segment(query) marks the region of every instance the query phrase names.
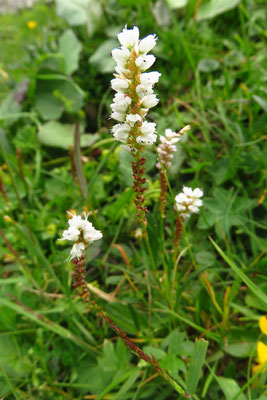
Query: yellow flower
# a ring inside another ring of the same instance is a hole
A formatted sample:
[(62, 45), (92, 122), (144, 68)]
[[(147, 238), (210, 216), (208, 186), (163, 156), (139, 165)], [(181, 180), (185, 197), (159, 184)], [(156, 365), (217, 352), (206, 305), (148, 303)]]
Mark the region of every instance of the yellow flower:
[(28, 28), (31, 29), (35, 29), (37, 25), (36, 21), (28, 21), (27, 24)]
[(259, 325), (262, 332), (263, 333), (266, 335), (267, 335), (267, 320), (266, 316), (262, 316), (259, 320)]
[[(262, 342), (260, 340), (257, 344), (257, 352), (259, 364), (254, 366), (253, 365), (252, 371), (254, 375), (260, 368), (262, 368), (265, 363), (267, 363), (267, 345), (266, 345)], [(265, 368), (261, 371), (263, 372), (267, 370), (267, 368)]]

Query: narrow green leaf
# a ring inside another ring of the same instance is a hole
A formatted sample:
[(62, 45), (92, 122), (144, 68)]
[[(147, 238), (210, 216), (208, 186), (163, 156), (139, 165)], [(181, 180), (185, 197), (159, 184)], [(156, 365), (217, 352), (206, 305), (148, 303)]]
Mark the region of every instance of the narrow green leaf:
[(223, 251), (213, 240), (211, 237), (209, 239), (218, 252), (227, 263), (235, 272), (239, 277), (255, 295), (259, 300), (263, 304), (267, 305), (267, 297), (263, 291), (257, 286), (246, 276), (244, 272), (239, 269), (236, 265)]
[(124, 382), (117, 394), (115, 395), (114, 400), (120, 400), (122, 397), (124, 395), (129, 391), (137, 379), (140, 373), (140, 371), (141, 370), (137, 369), (133, 372), (132, 372), (128, 379)]
[(205, 360), (205, 358), (208, 346), (208, 341), (201, 339), (200, 340), (196, 339), (193, 350), (189, 366), (189, 369), (186, 382), (187, 392), (192, 395), (195, 391), (197, 387), (200, 378), (201, 370), (202, 367)]
[(65, 328), (48, 319), (42, 315), (33, 312), (33, 310), (29, 309), (7, 299), (0, 298), (0, 306), (7, 307), (15, 311), (19, 314), (23, 315), (30, 320), (64, 338), (65, 339), (73, 341), (75, 344), (84, 349), (89, 349), (95, 351), (95, 348), (89, 345), (81, 339)]

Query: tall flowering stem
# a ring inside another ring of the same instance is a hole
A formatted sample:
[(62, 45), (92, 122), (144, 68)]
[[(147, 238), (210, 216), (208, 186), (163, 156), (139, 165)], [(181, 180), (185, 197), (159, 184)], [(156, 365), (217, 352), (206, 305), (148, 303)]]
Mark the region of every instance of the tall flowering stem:
[(116, 74), (114, 74), (115, 78), (111, 81), (112, 88), (117, 92), (114, 97), (111, 107), (112, 111), (111, 117), (119, 122), (112, 128), (112, 132), (115, 139), (122, 143), (122, 147), (133, 155), (134, 159), (132, 163), (133, 179), (133, 186), (135, 193), (135, 201), (138, 221), (144, 226), (146, 226), (146, 219), (145, 215), (147, 210), (144, 205), (145, 197), (144, 198), (145, 189), (144, 185), (146, 181), (145, 175), (145, 160), (142, 155), (145, 146), (152, 145), (157, 140), (156, 129), (156, 124), (145, 120), (148, 110), (158, 104), (158, 100), (153, 91), (153, 87), (158, 81), (161, 74), (156, 71), (145, 73), (146, 70), (151, 67), (155, 60), (155, 56), (146, 54), (156, 45), (156, 39), (155, 35), (150, 35), (139, 41), (139, 30), (136, 26), (131, 29), (124, 28), (122, 32), (118, 34), (118, 39), (122, 47), (112, 50), (112, 56), (118, 65), (115, 68)]
[(162, 376), (177, 392), (187, 398), (187, 394), (175, 380), (170, 376), (166, 370), (162, 369), (159, 363), (153, 355), (151, 357), (141, 350), (128, 336), (125, 331), (116, 325), (115, 322), (104, 313), (101, 306), (100, 306), (93, 300), (90, 301), (90, 296), (85, 279), (85, 255), (83, 254), (80, 260), (76, 258), (73, 259), (74, 269), (74, 273), (73, 275), (75, 282), (73, 286), (77, 288), (79, 296), (88, 304), (89, 300), (92, 306), (105, 321), (114, 332), (121, 338), (128, 349), (139, 358), (143, 360), (152, 365), (152, 367), (156, 370), (158, 374)]

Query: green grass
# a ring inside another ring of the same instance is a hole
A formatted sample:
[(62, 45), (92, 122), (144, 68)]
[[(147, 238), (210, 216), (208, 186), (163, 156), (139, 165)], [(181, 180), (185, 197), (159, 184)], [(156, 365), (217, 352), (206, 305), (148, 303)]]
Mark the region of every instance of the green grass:
[[(167, 24), (162, 27), (163, 13), (153, 18), (150, 1), (106, 1), (106, 7), (93, 35), (88, 35), (85, 25), (71, 26), (56, 14), (55, 6), (42, 4), (13, 16), (0, 15), (1, 59), (0, 129), (1, 157), (0, 175), (7, 198), (1, 197), (1, 223), (0, 254), (2, 267), (0, 281), (0, 397), (4, 399), (155, 399), (177, 399), (178, 393), (147, 364), (132, 354), (93, 310), (89, 310), (77, 296), (72, 286), (72, 264), (66, 262), (70, 248), (58, 240), (66, 226), (66, 209), (97, 210), (89, 220), (103, 233), (103, 239), (94, 243), (87, 253), (87, 281), (97, 289), (91, 295), (109, 316), (148, 354), (153, 354), (182, 388), (193, 393), (193, 399), (262, 400), (266, 398), (266, 371), (252, 376), (252, 365), (256, 364), (257, 340), (266, 341), (258, 326), (258, 318), (266, 313), (266, 228), (266, 99), (264, 64), (265, 58), (264, 1), (243, 0), (234, 8), (209, 20), (197, 21), (193, 18), (197, 1), (190, 0), (184, 10), (165, 10)], [(173, 209), (172, 195), (169, 191), (166, 218), (163, 222), (159, 212), (159, 176), (156, 167), (156, 152), (152, 149), (146, 151), (148, 187), (147, 193), (149, 254), (146, 241), (134, 237), (138, 226), (132, 201), (130, 155), (119, 148), (108, 131), (112, 126), (109, 116), (113, 94), (109, 88), (112, 71), (109, 52), (116, 44), (116, 35), (126, 23), (139, 25), (141, 37), (154, 32), (158, 37), (155, 68), (163, 74), (156, 88), (161, 103), (148, 114), (156, 122), (159, 135), (167, 128), (177, 131), (186, 124), (193, 126), (186, 140), (179, 147), (168, 175), (173, 196), (181, 191), (183, 185), (202, 188), (204, 192), (202, 211), (188, 221), (176, 261), (171, 254), (176, 215)], [(73, 178), (68, 148), (78, 119), (80, 124), (83, 160), (79, 173), (85, 180), (82, 191), (78, 179)], [(72, 29), (82, 50), (66, 54), (59, 43), (66, 29)], [(59, 125), (61, 134), (57, 136), (51, 122), (54, 117)], [(69, 75), (65, 67), (67, 61), (77, 65)], [(26, 23), (31, 20), (37, 21), (36, 30), (29, 30)], [(22, 169), (17, 156), (17, 148), (22, 152)], [(17, 86), (27, 78), (26, 89)], [(205, 360), (206, 340), (208, 346)]]

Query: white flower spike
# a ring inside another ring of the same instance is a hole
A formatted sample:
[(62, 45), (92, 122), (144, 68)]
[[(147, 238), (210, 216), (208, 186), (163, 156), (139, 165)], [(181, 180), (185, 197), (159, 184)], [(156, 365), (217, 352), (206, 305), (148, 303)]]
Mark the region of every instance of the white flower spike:
[(111, 105), (112, 113), (110, 117), (122, 123), (114, 126), (112, 130), (114, 138), (122, 143), (124, 148), (134, 154), (137, 150), (142, 148), (142, 146), (151, 145), (156, 142), (157, 136), (155, 133), (155, 124), (146, 122), (144, 119), (149, 109), (157, 105), (159, 100), (154, 93), (153, 88), (155, 83), (157, 83), (161, 75), (158, 71), (145, 72), (155, 61), (155, 56), (146, 54), (156, 46), (156, 35), (149, 35), (141, 40), (139, 40), (139, 29), (135, 25), (132, 29), (124, 28), (122, 32), (118, 34), (118, 39), (122, 47), (112, 50), (112, 56), (118, 65), (115, 68), (116, 74), (114, 74), (115, 78), (111, 81), (112, 88), (117, 92)]
[(67, 240), (75, 242), (70, 252), (70, 256), (68, 257), (68, 261), (75, 258), (79, 258), (83, 255), (85, 250), (88, 245), (94, 241), (102, 238), (102, 233), (98, 230), (93, 227), (92, 223), (87, 220), (88, 216), (85, 212), (83, 213), (84, 219), (79, 215), (75, 215), (77, 214), (73, 211), (68, 211), (70, 218), (68, 222), (69, 224), (69, 228), (63, 231), (62, 238), (58, 240)]
[(161, 144), (158, 146), (158, 150), (160, 161), (158, 160), (157, 164), (156, 165), (159, 170), (161, 170), (161, 165), (166, 169), (168, 169), (171, 165), (171, 161), (173, 157), (173, 153), (177, 151), (175, 144), (179, 142), (183, 134), (190, 130), (190, 126), (188, 125), (187, 125), (177, 133), (172, 131), (171, 129), (166, 129), (165, 132), (165, 136), (160, 136), (160, 140)]
[(175, 199), (176, 205), (176, 209), (180, 212), (180, 216), (185, 220), (185, 219), (189, 218), (192, 213), (198, 213), (200, 208), (201, 207), (203, 203), (201, 199), (199, 198), (203, 196), (203, 191), (199, 188), (197, 188), (193, 190), (191, 188), (187, 187), (183, 187), (183, 191), (176, 196)]

